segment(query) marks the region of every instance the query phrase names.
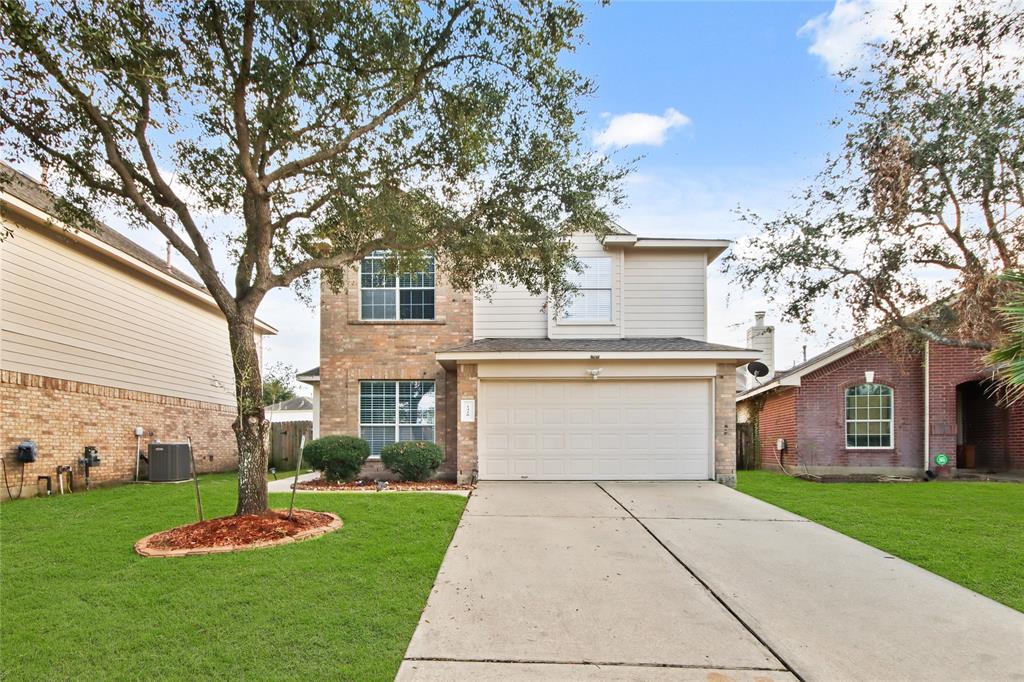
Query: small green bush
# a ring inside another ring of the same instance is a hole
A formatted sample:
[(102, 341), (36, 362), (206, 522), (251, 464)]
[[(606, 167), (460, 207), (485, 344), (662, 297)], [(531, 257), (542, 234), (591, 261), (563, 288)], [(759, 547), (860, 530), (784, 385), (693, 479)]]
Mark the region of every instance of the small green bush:
[(407, 481), (423, 481), (431, 477), (440, 466), (444, 458), (443, 451), (435, 443), (427, 441), (401, 441), (384, 446), (381, 452), (381, 460), (385, 467)]
[(367, 441), (354, 436), (327, 436), (309, 442), (303, 449), (303, 464), (322, 471), (325, 478), (331, 481), (351, 481), (357, 476), (370, 454), (370, 447)]

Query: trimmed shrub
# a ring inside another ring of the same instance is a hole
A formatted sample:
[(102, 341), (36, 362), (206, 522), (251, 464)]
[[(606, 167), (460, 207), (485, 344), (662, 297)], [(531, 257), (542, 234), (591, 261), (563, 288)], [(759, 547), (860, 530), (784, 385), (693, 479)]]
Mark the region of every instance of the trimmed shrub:
[(381, 452), (381, 460), (385, 467), (407, 481), (423, 481), (431, 477), (440, 466), (444, 458), (443, 451), (435, 443), (427, 441), (401, 441), (384, 446)]
[(326, 436), (307, 443), (303, 449), (303, 463), (322, 471), (325, 478), (331, 481), (350, 481), (355, 479), (370, 454), (370, 447), (367, 441), (354, 436)]

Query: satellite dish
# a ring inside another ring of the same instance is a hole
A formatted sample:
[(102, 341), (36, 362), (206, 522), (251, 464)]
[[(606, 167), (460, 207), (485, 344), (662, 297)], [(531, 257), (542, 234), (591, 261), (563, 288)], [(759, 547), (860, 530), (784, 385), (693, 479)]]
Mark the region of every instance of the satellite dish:
[(759, 378), (767, 376), (769, 372), (768, 366), (762, 362), (756, 361), (749, 363), (746, 367), (747, 371), (756, 378)]

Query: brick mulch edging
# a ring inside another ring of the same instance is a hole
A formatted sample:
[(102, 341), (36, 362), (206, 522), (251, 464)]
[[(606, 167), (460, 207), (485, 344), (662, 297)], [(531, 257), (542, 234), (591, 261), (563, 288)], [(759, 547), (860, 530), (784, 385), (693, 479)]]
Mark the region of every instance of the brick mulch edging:
[(144, 557), (168, 557), (193, 556), (233, 552), (269, 547), (297, 542), (314, 538), (342, 528), (343, 522), (341, 518), (335, 514), (329, 512), (317, 511), (316, 513), (331, 516), (331, 521), (327, 525), (310, 528), (300, 531), (294, 535), (242, 545), (223, 545), (178, 549), (170, 549), (150, 547), (150, 543), (153, 538), (167, 531), (162, 531), (148, 535), (135, 543), (134, 551)]

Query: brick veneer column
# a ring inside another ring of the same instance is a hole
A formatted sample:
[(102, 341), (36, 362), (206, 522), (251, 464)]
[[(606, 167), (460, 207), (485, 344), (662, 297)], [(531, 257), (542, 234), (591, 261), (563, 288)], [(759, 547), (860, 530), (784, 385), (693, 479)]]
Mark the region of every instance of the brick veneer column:
[[(467, 422), (460, 419), (457, 424), (457, 480), (461, 483), (470, 482), (476, 478), (478, 466), (477, 445), (477, 424), (480, 417), (480, 413), (478, 408), (476, 416), (477, 421)], [(457, 372), (457, 390), (458, 400), (471, 399), (476, 401), (479, 409), (477, 368), (477, 364), (459, 364)]]
[(714, 435), (715, 475), (717, 481), (730, 487), (736, 487), (736, 418), (735, 413), (736, 373), (734, 364), (720, 363), (716, 367), (716, 379), (714, 383), (714, 413), (715, 431)]

